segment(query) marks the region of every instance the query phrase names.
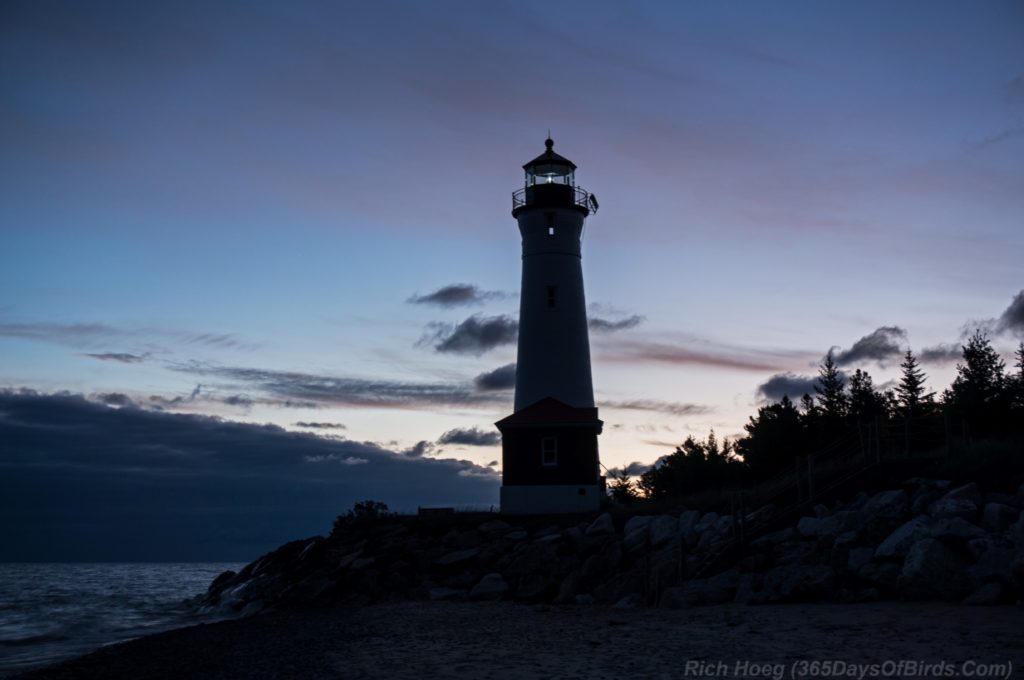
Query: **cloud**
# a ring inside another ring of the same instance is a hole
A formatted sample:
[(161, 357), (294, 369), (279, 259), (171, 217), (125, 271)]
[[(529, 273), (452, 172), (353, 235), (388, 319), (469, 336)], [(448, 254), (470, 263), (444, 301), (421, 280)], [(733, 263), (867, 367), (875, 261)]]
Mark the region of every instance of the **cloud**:
[(638, 315), (633, 315), (615, 321), (599, 317), (593, 316), (588, 319), (588, 323), (590, 330), (601, 333), (605, 333), (634, 328), (644, 321), (645, 317)]
[(432, 324), (432, 330), (420, 342), (436, 342), (434, 350), (444, 353), (467, 354), (478, 356), (496, 347), (514, 343), (518, 333), (518, 321), (507, 315), (485, 317), (474, 315), (454, 326), (438, 323)]
[(473, 379), (473, 383), (476, 388), (481, 391), (500, 391), (514, 388), (516, 376), (516, 363), (510, 363), (488, 372), (480, 373)]
[(327, 429), (344, 430), (348, 428), (344, 425), (339, 423), (313, 422), (308, 422), (300, 421), (293, 424), (295, 425), (293, 426), (310, 429)]
[(997, 133), (981, 139), (975, 144), (979, 149), (983, 148), (1018, 138), (1024, 137), (1024, 126), (1015, 126), (1003, 130)]
[(881, 364), (888, 360), (901, 357), (905, 351), (901, 345), (901, 341), (905, 345), (907, 338), (907, 333), (905, 329), (895, 326), (883, 326), (856, 341), (849, 349), (836, 352), (834, 357), (837, 365), (845, 366), (864, 361), (875, 361)]
[(508, 295), (499, 291), (484, 291), (472, 284), (452, 284), (425, 295), (415, 294), (406, 301), (415, 304), (432, 304), (447, 308), (464, 305), (480, 304), (488, 300), (503, 299)]
[(676, 402), (669, 402), (650, 399), (636, 399), (621, 401), (602, 401), (600, 405), (604, 408), (611, 409), (634, 410), (663, 412), (675, 415), (699, 415), (711, 412), (711, 408), (704, 405)]
[(127, 353), (85, 353), (80, 356), (82, 356), (102, 361), (115, 362), (129, 364), (142, 363), (148, 356), (148, 354), (139, 355)]
[(0, 336), (13, 337), (53, 342), (61, 344), (79, 347), (92, 345), (99, 341), (122, 335), (121, 331), (105, 324), (97, 323), (72, 323), (68, 324), (41, 322), (29, 323), (0, 322)]
[(798, 400), (805, 394), (814, 395), (814, 386), (817, 381), (817, 376), (798, 375), (791, 373), (780, 373), (772, 376), (765, 382), (758, 386), (757, 391), (762, 397), (770, 401), (779, 401), (786, 395), (792, 400)]
[(788, 350), (769, 350), (732, 346), (695, 339), (691, 339), (687, 345), (645, 340), (617, 340), (603, 343), (597, 347), (601, 359), (608, 361), (627, 362), (647, 362), (683, 365), (693, 365), (752, 371), (775, 371), (782, 370), (794, 364), (802, 364), (815, 355), (808, 352)]
[(303, 457), (306, 462), (315, 463), (332, 462), (336, 462), (342, 465), (361, 465), (370, 463), (369, 459), (352, 456), (342, 456), (338, 454), (332, 453), (331, 454), (307, 456)]
[(960, 344), (956, 343), (950, 344), (942, 343), (934, 346), (923, 348), (917, 355), (918, 359), (923, 363), (936, 364), (946, 364), (958, 361), (962, 356), (962, 348)]
[(124, 393), (112, 392), (114, 393), (99, 393), (92, 395), (92, 399), (109, 406), (124, 407), (130, 407), (136, 405), (134, 401)]
[(333, 518), (359, 500), (370, 498), (387, 503), (392, 509), (412, 511), (419, 505), (491, 505), (496, 502), (499, 479), (493, 470), (469, 462), (409, 456), (371, 442), (359, 442), (285, 430), (277, 426), (239, 423), (206, 416), (107, 406), (78, 394), (0, 390), (0, 468), (0, 537), (6, 559), (34, 561), (249, 560), (285, 541), (327, 531)]
[(478, 392), (469, 385), (446, 383), (421, 383), (351, 378), (254, 368), (222, 366), (196, 362), (171, 365), (172, 370), (247, 384), (271, 396), (273, 400), (258, 402), (273, 405), (302, 407), (339, 406), (411, 408), (427, 405), (453, 405), (462, 406), (500, 402), (495, 396)]
[(421, 440), (411, 447), (402, 451), (402, 455), (403, 455), (409, 458), (421, 458), (433, 451), (434, 447), (433, 443), (425, 440)]
[(639, 476), (651, 469), (654, 465), (642, 463), (638, 461), (634, 461), (623, 466), (614, 468), (608, 470), (609, 476), (617, 476), (624, 475), (628, 477), (634, 477)]
[[(13, 337), (43, 341), (76, 348), (90, 348), (99, 345), (132, 340), (139, 342), (154, 339), (160, 339), (184, 345), (213, 347), (231, 349), (252, 349), (254, 345), (243, 342), (232, 334), (203, 333), (157, 328), (120, 328), (101, 323), (90, 322), (68, 323), (38, 322), (0, 322), (0, 336)], [(136, 363), (147, 358), (148, 353), (137, 355), (126, 353), (91, 353), (83, 355), (90, 358), (128, 363)]]
[(997, 332), (1010, 332), (1019, 335), (1024, 335), (1024, 290), (1020, 290), (1014, 297), (1010, 304), (1004, 311), (998, 319), (996, 325)]
[(500, 433), (496, 431), (484, 431), (478, 428), (475, 427), (471, 428), (460, 428), (449, 430), (443, 433), (437, 441), (438, 444), (443, 444), (473, 446), (493, 446), (501, 443)]

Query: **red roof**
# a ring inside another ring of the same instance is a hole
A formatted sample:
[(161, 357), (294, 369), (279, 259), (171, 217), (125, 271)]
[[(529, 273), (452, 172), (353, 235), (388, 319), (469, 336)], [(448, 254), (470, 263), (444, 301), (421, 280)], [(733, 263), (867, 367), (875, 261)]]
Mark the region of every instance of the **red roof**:
[(552, 397), (547, 397), (526, 407), (495, 423), (499, 430), (505, 426), (528, 425), (577, 424), (595, 424), (599, 426), (603, 424), (598, 418), (598, 409), (594, 407), (574, 407)]

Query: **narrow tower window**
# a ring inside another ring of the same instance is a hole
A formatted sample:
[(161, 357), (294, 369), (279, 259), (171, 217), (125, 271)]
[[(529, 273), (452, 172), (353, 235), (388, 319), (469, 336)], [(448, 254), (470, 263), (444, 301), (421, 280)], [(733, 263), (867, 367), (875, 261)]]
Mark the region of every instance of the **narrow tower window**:
[(555, 234), (554, 222), (555, 218), (555, 214), (552, 212), (545, 212), (544, 215), (549, 237), (553, 237)]
[(547, 307), (551, 309), (555, 308), (557, 299), (557, 286), (551, 285), (546, 286), (547, 300)]
[(541, 441), (541, 461), (543, 466), (556, 466), (558, 463), (557, 448), (557, 437), (544, 437)]
[(555, 235), (555, 231), (554, 227), (548, 227), (548, 234), (551, 238), (552, 237)]

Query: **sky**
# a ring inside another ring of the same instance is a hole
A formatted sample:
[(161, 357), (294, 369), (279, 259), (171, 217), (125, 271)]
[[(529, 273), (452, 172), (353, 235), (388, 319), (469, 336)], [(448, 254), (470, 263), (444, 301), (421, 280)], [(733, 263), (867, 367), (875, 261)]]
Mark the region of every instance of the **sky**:
[(453, 3), (6, 2), (0, 10), (0, 534), (13, 559), (247, 559), (283, 541), (328, 530), (331, 519), (358, 500), (377, 499), (406, 512), (426, 504), (485, 509), (498, 503), (500, 447), (493, 424), (512, 410), (521, 249), (510, 197), (550, 131), (556, 151), (577, 163), (576, 181), (601, 200), (585, 231), (583, 261), (604, 466), (649, 465), (691, 435), (735, 438), (765, 400), (801, 396), (830, 348), (845, 370), (866, 369), (883, 387), (897, 376), (901, 352), (914, 349), (937, 392), (950, 383), (963, 336), (982, 327), (1008, 360), (1024, 333), (1024, 9), (1020, 2)]

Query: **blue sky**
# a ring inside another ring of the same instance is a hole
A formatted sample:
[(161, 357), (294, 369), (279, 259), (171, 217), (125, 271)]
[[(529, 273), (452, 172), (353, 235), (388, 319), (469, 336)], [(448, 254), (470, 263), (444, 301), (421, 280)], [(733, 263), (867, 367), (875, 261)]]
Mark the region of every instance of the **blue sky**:
[[(587, 222), (583, 270), (592, 315), (623, 328), (591, 335), (596, 394), (606, 428), (601, 445), (604, 464), (651, 463), (690, 433), (735, 436), (765, 396), (761, 386), (778, 374), (810, 375), (827, 349), (849, 350), (862, 337), (881, 340), (882, 350), (853, 361), (885, 384), (899, 363), (886, 347), (955, 348), (965, 329), (985, 324), (1007, 357), (1021, 337), (1012, 302), (1024, 287), (1024, 7), (1015, 2), (559, 3), (47, 3), (4, 3), (0, 24), (0, 386), (105, 399), (121, 393), (137, 408), (323, 433), (294, 423), (329, 423), (334, 437), (403, 455), (420, 444), (424, 459), (453, 459), (484, 476), (499, 447), (437, 443), (450, 430), (487, 431), (512, 409), (509, 390), (479, 390), (473, 379), (515, 361), (513, 343), (453, 354), (436, 348), (475, 313), (480, 324), (515, 322), (520, 246), (509, 197), (550, 129), (558, 151), (577, 163), (579, 184), (599, 195), (601, 210)], [(448, 307), (409, 301), (458, 283), (492, 295)], [(925, 367), (934, 390), (944, 387), (955, 370), (947, 351)], [(392, 493), (380, 477), (364, 490), (397, 506), (416, 507), (415, 493)], [(480, 505), (497, 496), (493, 485), (460, 498)]]

